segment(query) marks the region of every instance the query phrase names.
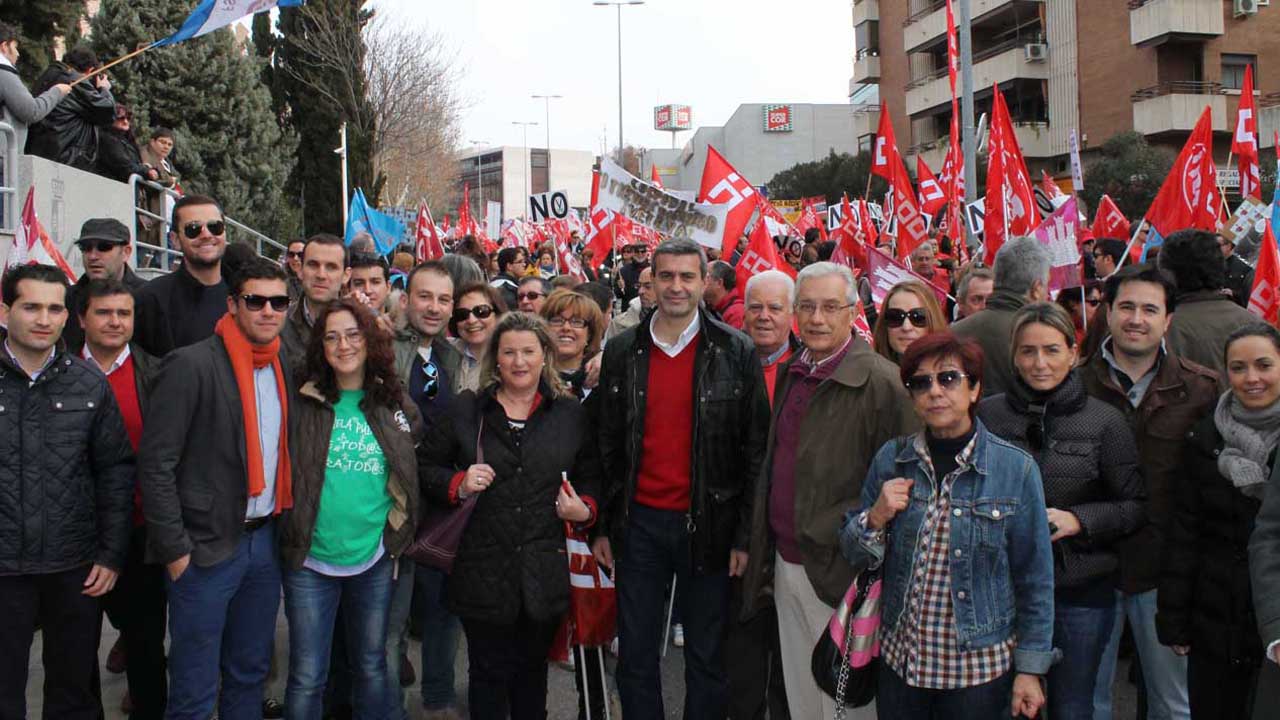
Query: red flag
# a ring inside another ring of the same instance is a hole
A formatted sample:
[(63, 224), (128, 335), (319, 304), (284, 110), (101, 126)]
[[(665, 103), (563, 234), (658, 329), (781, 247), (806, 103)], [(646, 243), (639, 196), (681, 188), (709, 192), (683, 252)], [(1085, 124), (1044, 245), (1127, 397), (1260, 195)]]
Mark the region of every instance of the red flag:
[(417, 263), (440, 258), (445, 254), (444, 248), (426, 202), (420, 205), (415, 231)]
[(879, 243), (879, 234), (875, 224), (870, 215), (868, 204), (865, 199), (860, 199), (860, 220), (862, 224), (862, 229), (867, 247), (877, 247)]
[(854, 213), (848, 199), (847, 194), (842, 195), (840, 224), (832, 234), (833, 238), (837, 240), (837, 246), (843, 256), (853, 263), (857, 268), (865, 268), (867, 260), (866, 239), (860, 219)]
[(651, 165), (651, 183), (662, 190), (664, 187), (659, 174), (656, 168), (656, 165)]
[(558, 267), (561, 273), (571, 275), (580, 282), (586, 282), (588, 279), (577, 258), (573, 253), (569, 241), (569, 237), (566, 226), (564, 233), (556, 232), (553, 237), (558, 260)]
[(1130, 237), (1131, 229), (1130, 223), (1113, 201), (1108, 195), (1104, 194), (1100, 199), (1091, 228), (1093, 236), (1097, 238), (1113, 238), (1126, 239)]
[(1213, 232), (1216, 228), (1221, 201), (1216, 182), (1216, 168), (1212, 156), (1212, 123), (1210, 107), (1206, 106), (1196, 125), (1146, 214), (1145, 218), (1163, 238), (1178, 230), (1192, 228)]
[(754, 187), (735, 170), (713, 146), (708, 145), (698, 198), (698, 202), (729, 205), (725, 223), (722, 245), (722, 254), (727, 257), (732, 254), (756, 207)]
[(1265, 227), (1248, 305), (1248, 309), (1273, 326), (1280, 326), (1280, 253), (1277, 249), (1277, 243), (1269, 222)]
[(944, 306), (948, 299), (945, 291), (935, 285), (928, 279), (913, 271), (880, 249), (871, 249), (868, 254), (868, 268), (866, 276), (871, 287), (872, 299), (875, 306), (880, 307), (888, 293), (894, 285), (907, 280), (916, 280), (933, 290), (940, 304)]
[(948, 73), (951, 95), (954, 101), (956, 97), (957, 76), (960, 66), (960, 57), (957, 28), (955, 23), (952, 0), (946, 0), (945, 6), (946, 12), (948, 67)]
[(801, 214), (794, 226), (799, 233), (803, 236), (809, 229), (814, 228), (819, 230), (821, 241), (827, 241), (825, 223), (822, 218), (813, 206), (810, 200), (806, 200), (803, 207)]
[(921, 214), (912, 188), (910, 179), (898, 149), (887, 106), (882, 103), (871, 172), (888, 180), (893, 200), (893, 212), (897, 230), (897, 253), (900, 258), (908, 257), (916, 247), (927, 240), (927, 225)]
[(464, 182), (464, 189), (461, 201), (458, 210), (458, 214), (457, 229), (460, 235), (475, 235), (475, 230), (474, 223), (472, 219), (469, 204), (469, 184)]
[(1253, 91), (1252, 65), (1247, 65), (1238, 106), (1237, 119), (1231, 147), (1231, 152), (1237, 155), (1240, 180), (1240, 190), (1242, 197), (1261, 199), (1259, 157), (1257, 126), (1257, 116)]
[(920, 204), (921, 209), (924, 214), (931, 217), (945, 204), (947, 197), (941, 185), (928, 166), (921, 155), (917, 155), (917, 183), (919, 188)]
[(34, 186), (29, 190), (23, 206), (19, 225), (11, 245), (6, 264), (6, 268), (22, 265), (39, 264), (52, 265), (62, 270), (70, 283), (75, 283), (77, 279), (69, 264), (41, 225), (34, 206)]
[(984, 263), (993, 264), (995, 255), (1006, 239), (1006, 234), (1025, 235), (1033, 231), (1039, 220), (1030, 179), (1013, 128), (1012, 122), (1002, 92), (995, 85), (989, 137), (989, 165), (984, 210)]
[(874, 344), (873, 332), (867, 320), (864, 307), (860, 298), (856, 304), (854, 310), (854, 320), (853, 329), (863, 340), (870, 344)]
[(792, 237), (803, 240), (803, 232), (793, 225), (778, 211), (774, 205), (762, 196), (757, 193), (757, 203), (761, 218), (766, 224), (769, 233), (771, 237), (783, 236)]
[(1046, 171), (1042, 169), (1041, 174), (1041, 188), (1047, 197), (1052, 198), (1065, 196), (1060, 187), (1057, 183)]
[(750, 235), (748, 247), (739, 260), (735, 268), (738, 287), (745, 288), (747, 280), (755, 275), (771, 269), (781, 270), (793, 278), (797, 275), (795, 269), (788, 263), (779, 258), (776, 245), (768, 233), (765, 223), (758, 221)]

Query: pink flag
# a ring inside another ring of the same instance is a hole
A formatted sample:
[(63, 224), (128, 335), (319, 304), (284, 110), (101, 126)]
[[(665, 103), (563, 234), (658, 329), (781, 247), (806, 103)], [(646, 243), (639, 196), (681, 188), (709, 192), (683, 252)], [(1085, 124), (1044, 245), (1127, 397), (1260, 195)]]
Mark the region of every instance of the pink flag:
[(871, 286), (873, 302), (877, 308), (881, 306), (890, 289), (898, 283), (908, 280), (916, 280), (933, 290), (939, 302), (944, 305), (948, 299), (946, 293), (924, 277), (914, 272), (879, 248), (868, 248), (868, 271), (867, 276)]
[(1034, 236), (1049, 249), (1051, 260), (1049, 291), (1055, 293), (1067, 287), (1074, 287), (1082, 285), (1081, 258), (1077, 241), (1077, 236), (1080, 230), (1080, 219), (1075, 197), (1071, 196), (1033, 231)]

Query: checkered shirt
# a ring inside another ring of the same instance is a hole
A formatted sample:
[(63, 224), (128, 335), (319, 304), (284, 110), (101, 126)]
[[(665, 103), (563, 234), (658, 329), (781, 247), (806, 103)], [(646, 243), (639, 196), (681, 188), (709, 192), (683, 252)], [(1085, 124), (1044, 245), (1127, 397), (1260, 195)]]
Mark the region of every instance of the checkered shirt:
[[(912, 574), (902, 613), (893, 630), (881, 639), (882, 658), (909, 686), (941, 690), (971, 687), (991, 681), (1004, 674), (1012, 667), (1015, 636), (995, 645), (966, 652), (959, 649), (956, 639), (950, 582), (950, 504), (953, 482), (958, 475), (971, 467), (971, 458), (976, 442), (976, 435), (956, 458), (958, 468), (942, 479), (941, 485), (930, 499), (918, 536), (918, 542), (912, 562)], [(914, 447), (933, 486), (934, 469), (922, 433), (915, 437)]]

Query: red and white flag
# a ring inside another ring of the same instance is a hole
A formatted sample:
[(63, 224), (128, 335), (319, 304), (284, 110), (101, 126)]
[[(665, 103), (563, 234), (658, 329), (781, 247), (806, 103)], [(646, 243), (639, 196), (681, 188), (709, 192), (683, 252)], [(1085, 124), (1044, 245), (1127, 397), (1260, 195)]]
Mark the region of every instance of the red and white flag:
[(458, 209), (457, 232), (459, 236), (471, 235), (475, 235), (476, 231), (476, 227), (472, 217), (469, 205), (469, 184), (464, 183), (464, 189), (461, 201)]
[(920, 205), (922, 211), (926, 216), (931, 217), (943, 207), (947, 200), (947, 196), (940, 182), (934, 175), (921, 155), (916, 155), (917, 171), (917, 181), (919, 189)]
[(916, 280), (933, 290), (940, 304), (945, 305), (948, 298), (946, 292), (934, 285), (931, 281), (916, 273), (880, 249), (874, 247), (868, 251), (868, 266), (867, 277), (871, 288), (873, 302), (877, 308), (881, 306), (890, 289), (895, 285), (906, 280)]
[(921, 244), (928, 239), (927, 224), (922, 216), (906, 169), (898, 149), (889, 113), (887, 107), (882, 103), (872, 162), (871, 172), (885, 179), (889, 185), (897, 236), (897, 253), (899, 258), (906, 258)]
[(727, 257), (733, 253), (756, 207), (754, 187), (734, 169), (730, 163), (712, 146), (708, 145), (697, 203), (728, 204), (722, 244), (722, 254)]
[(1039, 222), (1039, 215), (1026, 165), (1015, 135), (1011, 119), (1002, 92), (995, 85), (989, 139), (989, 162), (984, 209), (984, 263), (993, 265), (996, 253), (1004, 243), (1008, 234), (1017, 236), (1031, 233)]
[(797, 275), (793, 267), (779, 257), (776, 245), (770, 236), (764, 223), (757, 222), (749, 237), (749, 242), (747, 248), (738, 261), (735, 270), (738, 287), (745, 288), (747, 280), (754, 275), (773, 269), (781, 270), (793, 278)]
[(437, 228), (432, 218), (427, 204), (423, 202), (420, 207), (416, 223), (415, 232), (417, 263), (441, 258), (445, 253), (444, 247)]
[(1230, 151), (1235, 154), (1238, 160), (1241, 197), (1261, 199), (1259, 155), (1256, 106), (1253, 94), (1253, 80), (1252, 65), (1247, 65), (1239, 100), (1236, 124)]
[(1254, 279), (1248, 305), (1248, 309), (1273, 326), (1280, 326), (1280, 252), (1277, 248), (1277, 243), (1269, 222), (1265, 229), (1254, 274)]
[(1064, 197), (1065, 194), (1057, 183), (1046, 171), (1042, 169), (1041, 174), (1041, 188), (1047, 198)]
[(866, 246), (870, 248), (879, 246), (879, 233), (875, 223), (871, 216), (868, 203), (865, 199), (859, 199), (860, 211), (859, 215)]
[(1109, 195), (1104, 194), (1100, 199), (1091, 228), (1093, 236), (1097, 238), (1114, 238), (1127, 240), (1130, 236), (1131, 228), (1130, 223)]
[(63, 271), (70, 283), (75, 283), (77, 279), (72, 269), (40, 223), (34, 205), (34, 187), (29, 189), (24, 203), (19, 225), (9, 250), (5, 268), (35, 264), (53, 265)]
[(819, 230), (821, 240), (826, 242), (827, 236), (825, 225), (822, 217), (816, 210), (810, 200), (806, 199), (804, 202), (803, 209), (794, 226), (803, 238), (809, 229), (814, 228)]
[(1210, 107), (1206, 106), (1196, 125), (1144, 217), (1161, 237), (1166, 237), (1178, 230), (1193, 228), (1212, 232), (1216, 230), (1222, 200), (1217, 187), (1216, 168), (1212, 155), (1212, 121)]
[(854, 321), (853, 328), (857, 335), (870, 344), (874, 344), (873, 331), (867, 319), (865, 309), (860, 298), (856, 304), (854, 310)]
[(841, 260), (858, 268), (865, 269), (867, 261), (867, 247), (866, 238), (860, 218), (854, 212), (846, 194), (843, 194), (841, 205), (841, 221), (839, 226), (832, 232), (831, 236), (837, 243), (837, 249), (841, 256)]
[(558, 258), (558, 266), (560, 273), (570, 275), (580, 282), (587, 282), (588, 279), (570, 245), (567, 231), (563, 233), (555, 233), (555, 246)]
[(773, 204), (762, 196), (757, 194), (758, 207), (761, 218), (765, 223), (771, 237), (784, 236), (803, 240), (803, 232), (786, 220)]
[(655, 165), (651, 165), (651, 183), (655, 186), (659, 188), (664, 188), (662, 181)]

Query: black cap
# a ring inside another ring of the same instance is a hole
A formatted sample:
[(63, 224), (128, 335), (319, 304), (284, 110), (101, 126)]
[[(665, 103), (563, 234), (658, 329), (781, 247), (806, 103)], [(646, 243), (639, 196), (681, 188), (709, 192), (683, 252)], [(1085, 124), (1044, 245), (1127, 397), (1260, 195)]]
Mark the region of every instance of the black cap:
[(130, 242), (130, 234), (128, 229), (123, 223), (111, 218), (94, 218), (84, 222), (77, 242), (85, 240), (93, 240), (108, 241), (123, 244)]

